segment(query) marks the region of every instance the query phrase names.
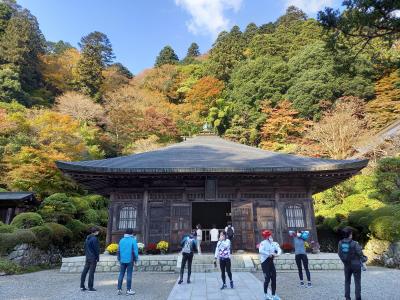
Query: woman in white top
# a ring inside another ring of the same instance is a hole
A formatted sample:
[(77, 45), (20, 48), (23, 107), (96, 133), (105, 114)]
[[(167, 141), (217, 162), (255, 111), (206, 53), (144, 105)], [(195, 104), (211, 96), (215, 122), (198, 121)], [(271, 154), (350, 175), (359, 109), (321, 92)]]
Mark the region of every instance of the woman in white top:
[(202, 234), (201, 225), (199, 224), (197, 224), (196, 228), (197, 228), (196, 232), (197, 238), (197, 246), (198, 254), (201, 255), (201, 250)]
[(226, 277), (225, 272), (227, 273), (230, 281), (230, 287), (234, 289), (233, 279), (232, 281), (231, 262), (231, 243), (229, 239), (228, 240), (225, 232), (221, 232), (219, 241), (216, 247), (215, 254), (215, 263), (217, 259), (218, 260), (220, 265), (222, 282), (223, 282), (221, 289), (221, 290), (226, 288), (227, 287), (226, 282)]
[[(275, 294), (276, 290), (276, 271), (274, 263), (274, 258), (280, 255), (282, 251), (281, 250), (279, 244), (273, 241), (271, 231), (267, 230), (262, 231), (262, 236), (264, 239), (259, 246), (260, 260), (265, 279), (264, 284), (264, 288), (265, 300), (279, 300), (280, 298)], [(272, 295), (268, 295), (268, 285), (271, 280), (271, 285)]]

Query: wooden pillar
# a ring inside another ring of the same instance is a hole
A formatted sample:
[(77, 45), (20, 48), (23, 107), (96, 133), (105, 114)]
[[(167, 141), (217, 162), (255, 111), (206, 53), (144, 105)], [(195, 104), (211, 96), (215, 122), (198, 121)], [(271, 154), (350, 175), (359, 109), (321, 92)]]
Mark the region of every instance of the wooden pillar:
[(315, 214), (313, 200), (312, 194), (313, 196), (312, 190), (309, 186), (307, 189), (307, 196), (309, 204), (310, 210), (310, 226), (312, 229), (312, 236), (314, 237), (314, 241), (318, 242), (317, 230), (316, 227), (315, 218)]
[(279, 243), (283, 243), (282, 226), (283, 228), (283, 215), (280, 213), (282, 212), (280, 203), (279, 190), (277, 187), (275, 187), (274, 192), (275, 206), (274, 210), (275, 214), (276, 234)]
[(143, 240), (147, 246), (148, 243), (149, 233), (148, 231), (149, 221), (148, 215), (149, 215), (148, 209), (149, 195), (148, 187), (146, 184), (145, 187), (143, 195), (143, 203), (142, 208), (143, 212), (142, 225), (142, 230)]
[(107, 230), (106, 241), (106, 245), (109, 245), (112, 241), (113, 220), (114, 218), (114, 195), (112, 192), (110, 195), (110, 201), (108, 211), (108, 219)]

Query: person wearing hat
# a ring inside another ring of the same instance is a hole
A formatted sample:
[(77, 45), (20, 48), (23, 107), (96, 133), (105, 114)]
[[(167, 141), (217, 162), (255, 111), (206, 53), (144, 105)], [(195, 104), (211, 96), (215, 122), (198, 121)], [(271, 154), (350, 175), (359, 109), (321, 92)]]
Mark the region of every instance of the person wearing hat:
[(308, 282), (308, 283), (306, 287), (310, 288), (312, 287), (310, 273), (308, 265), (308, 259), (305, 247), (305, 243), (309, 236), (309, 232), (307, 231), (301, 231), (297, 230), (299, 231), (289, 231), (289, 236), (293, 237), (293, 241), (295, 252), (295, 259), (298, 270), (299, 277), (300, 281), (300, 287), (305, 287), (304, 281), (303, 280), (303, 275), (302, 266), (303, 264), (304, 268)]
[[(276, 295), (276, 269), (274, 263), (274, 258), (280, 255), (282, 251), (278, 243), (274, 242), (272, 236), (272, 232), (268, 230), (262, 230), (262, 236), (264, 240), (260, 243), (259, 247), (260, 259), (261, 264), (265, 279), (264, 284), (264, 288), (265, 300), (277, 300), (281, 299)], [(272, 293), (271, 296), (268, 292), (268, 287), (271, 280), (271, 289)]]

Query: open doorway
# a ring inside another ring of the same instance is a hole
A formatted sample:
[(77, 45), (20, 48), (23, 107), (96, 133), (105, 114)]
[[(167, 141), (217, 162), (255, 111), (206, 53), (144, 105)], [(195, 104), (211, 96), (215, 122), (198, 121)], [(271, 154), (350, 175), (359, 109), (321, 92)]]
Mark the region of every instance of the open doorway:
[(195, 228), (197, 224), (200, 224), (203, 232), (203, 240), (202, 247), (205, 251), (210, 250), (210, 239), (209, 230), (212, 229), (215, 223), (217, 229), (222, 230), (227, 226), (228, 222), (231, 222), (231, 202), (192, 202), (192, 227)]

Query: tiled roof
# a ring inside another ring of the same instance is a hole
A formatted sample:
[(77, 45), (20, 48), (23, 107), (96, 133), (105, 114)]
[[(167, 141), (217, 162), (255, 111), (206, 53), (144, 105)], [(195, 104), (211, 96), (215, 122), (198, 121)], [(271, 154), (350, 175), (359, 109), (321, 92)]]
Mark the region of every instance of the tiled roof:
[(361, 169), (367, 165), (368, 160), (337, 160), (314, 158), (267, 151), (233, 142), (214, 136), (198, 136), (176, 144), (153, 151), (127, 156), (98, 160), (71, 162), (57, 162), (57, 166), (64, 171), (91, 172), (96, 173), (175, 173), (230, 172), (234, 173), (239, 172), (249, 173), (290, 172), (324, 171), (350, 169)]

